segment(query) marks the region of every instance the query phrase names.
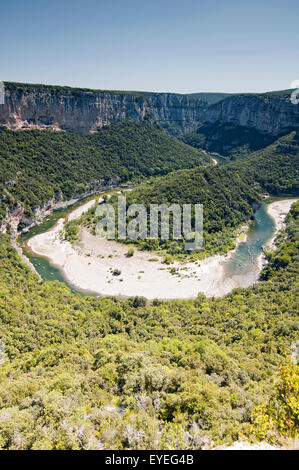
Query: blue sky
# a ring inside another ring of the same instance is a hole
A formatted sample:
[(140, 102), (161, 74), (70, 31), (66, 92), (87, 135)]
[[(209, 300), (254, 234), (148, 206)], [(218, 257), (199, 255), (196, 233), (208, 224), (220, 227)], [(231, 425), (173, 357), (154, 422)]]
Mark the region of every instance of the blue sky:
[(180, 0), (124, 1), (114, 0), (26, 0), (9, 2), (0, 0), (0, 55), (1, 59), (0, 80), (54, 84), (94, 88), (159, 91), (167, 91), (183, 93), (204, 91), (249, 92), (289, 88), (292, 81), (299, 80), (299, 0), (293, 0)]

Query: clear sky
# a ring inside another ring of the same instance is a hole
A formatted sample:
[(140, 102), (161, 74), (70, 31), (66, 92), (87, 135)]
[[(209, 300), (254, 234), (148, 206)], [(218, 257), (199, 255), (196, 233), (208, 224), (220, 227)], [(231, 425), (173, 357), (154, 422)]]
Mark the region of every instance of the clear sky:
[(89, 88), (164, 91), (184, 93), (206, 91), (239, 92), (251, 92), (290, 88), (291, 81), (299, 80), (299, 0), (83, 0), (0, 0), (0, 80), (77, 86)]

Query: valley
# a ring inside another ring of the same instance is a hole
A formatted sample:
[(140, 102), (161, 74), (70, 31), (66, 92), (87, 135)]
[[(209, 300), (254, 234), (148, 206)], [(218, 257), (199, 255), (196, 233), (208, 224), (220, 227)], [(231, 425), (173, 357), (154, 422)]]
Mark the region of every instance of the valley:
[(299, 450), (299, 56), (298, 0), (220, 1), (121, 1), (83, 0), (45, 1), (1, 2), (0, 151), (0, 454), (3, 470), (5, 457), (10, 461), (75, 459), (86, 464), (90, 456), (100, 468), (115, 465), (142, 470), (153, 464), (206, 470), (213, 466), (256, 466), (264, 456), (268, 466), (288, 461), (292, 450)]
[[(224, 255), (216, 255), (197, 262), (174, 262), (166, 265), (160, 255), (153, 252), (134, 251), (134, 256), (127, 257), (128, 246), (92, 235), (86, 228), (81, 228), (80, 241), (72, 244), (63, 238), (64, 222), (77, 219), (97, 202), (92, 200), (72, 212), (64, 219), (59, 219), (53, 228), (30, 238), (25, 245), (29, 255), (34, 257), (37, 270), (40, 264), (39, 256), (49, 261), (46, 277), (53, 271), (52, 267), (58, 268), (56, 279), (61, 280), (61, 274), (69, 286), (86, 293), (124, 297), (138, 295), (149, 299), (196, 298), (199, 293), (214, 297), (223, 296), (235, 288), (249, 286), (258, 280), (263, 264), (263, 246), (272, 243), (279, 230), (283, 227), (283, 221), (296, 199), (288, 199), (262, 205), (255, 215), (254, 224), (247, 235), (241, 234), (236, 243), (237, 248)], [(115, 268), (121, 272), (117, 277), (113, 275)], [(268, 214), (272, 215), (273, 219)]]
[[(200, 93), (190, 94), (111, 91), (6, 82), (5, 101), (0, 111), (0, 450), (85, 450), (212, 449), (245, 440), (261, 446), (295, 447), (298, 436), (298, 369), (296, 356), (298, 335), (299, 108), (289, 103), (289, 90), (265, 93)], [(187, 251), (184, 238), (99, 239), (95, 234), (98, 217), (95, 204), (109, 201), (115, 208), (120, 190), (126, 197), (126, 207), (137, 202), (147, 210), (154, 204), (203, 205), (204, 246), (197, 251)]]

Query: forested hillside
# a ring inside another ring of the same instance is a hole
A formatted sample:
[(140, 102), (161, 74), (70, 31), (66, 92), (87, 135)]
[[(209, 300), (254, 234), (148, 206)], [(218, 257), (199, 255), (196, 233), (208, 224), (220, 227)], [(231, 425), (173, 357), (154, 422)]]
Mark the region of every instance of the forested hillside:
[[(298, 245), (299, 203), (295, 203), (287, 219), (287, 231), (279, 236), (277, 252), (268, 255), (269, 263), (262, 273), (262, 281), (249, 288), (235, 290), (223, 298), (207, 298), (199, 293), (197, 300), (155, 301), (150, 305), (143, 297), (133, 297), (126, 300), (75, 295), (62, 283), (42, 281), (21, 263), (7, 236), (0, 235), (0, 449), (196, 449), (229, 443), (243, 436), (282, 445), (295, 436), (298, 425), (297, 408), (298, 368), (286, 362), (279, 375), (279, 367), (285, 353), (289, 354), (298, 332)], [(91, 190), (102, 180), (106, 182), (113, 178), (138, 181), (146, 177), (161, 175), (127, 193), (128, 203), (204, 203), (205, 254), (227, 251), (232, 245), (238, 227), (250, 218), (263, 193), (282, 194), (297, 194), (298, 164), (298, 134), (292, 133), (262, 150), (224, 166), (197, 167), (210, 163), (210, 157), (167, 136), (157, 127), (146, 124), (122, 123), (109, 126), (92, 135), (84, 135), (39, 131), (14, 132), (0, 131), (1, 196), (2, 215), (21, 201), (28, 214), (42, 202), (61, 192), (64, 198)], [(147, 240), (147, 249), (163, 248), (168, 253), (181, 256), (182, 244), (170, 241), (165, 245)], [(94, 221), (91, 211), (82, 221), (91, 225)]]
[[(149, 211), (150, 204), (174, 203), (181, 204), (194, 204), (199, 203), (203, 204), (203, 222), (205, 245), (201, 255), (205, 256), (217, 252), (225, 253), (233, 247), (237, 229), (242, 223), (246, 223), (254, 213), (253, 206), (259, 204), (261, 199), (257, 191), (236, 172), (221, 165), (221, 167), (210, 167), (205, 169), (197, 168), (191, 171), (185, 170), (172, 173), (165, 177), (154, 179), (149, 183), (144, 184), (127, 194), (127, 205), (137, 202), (145, 205)], [(156, 250), (161, 249), (173, 255), (179, 255), (185, 252), (184, 240), (162, 240), (145, 239), (135, 241), (142, 249)], [(89, 223), (89, 213), (83, 218), (85, 223)]]
[[(171, 173), (166, 177), (154, 178), (148, 183), (143, 184), (127, 195), (127, 205), (137, 202), (145, 204), (148, 209), (151, 203), (203, 204), (203, 214), (205, 246), (199, 256), (205, 256), (215, 253), (223, 253), (234, 247), (234, 242), (238, 228), (252, 217), (254, 210), (261, 201), (261, 195), (267, 193), (274, 195), (297, 195), (299, 191), (299, 138), (297, 133), (291, 133), (262, 150), (251, 154), (245, 158), (226, 165), (203, 168), (188, 169)], [(184, 240), (136, 240), (136, 244), (143, 249), (152, 250), (161, 250), (177, 257), (184, 253)], [(92, 211), (83, 218), (82, 223), (90, 226), (94, 223)]]
[[(57, 282), (40, 281), (23, 265), (9, 243), (8, 237), (0, 236), (0, 330), (1, 352), (0, 383), (0, 449), (196, 449), (236, 440), (241, 434), (282, 444), (296, 433), (296, 391), (298, 387), (298, 373), (296, 367), (283, 369), (277, 393), (268, 406), (268, 398), (274, 391), (278, 369), (284, 351), (289, 352), (298, 328), (298, 293), (297, 289), (298, 257), (298, 202), (288, 217), (288, 232), (280, 241), (278, 254), (271, 259), (266, 275), (269, 279), (246, 289), (237, 289), (226, 297), (206, 299), (202, 294), (194, 301), (155, 302), (150, 307), (143, 298), (131, 298), (126, 301), (114, 299), (100, 299), (71, 294), (69, 289)], [(276, 262), (283, 257), (287, 257), (287, 262)], [(253, 412), (259, 403), (266, 405)]]
[(125, 122), (105, 127), (91, 135), (81, 135), (73, 133), (44, 131), (37, 130), (14, 132), (6, 130), (0, 131), (0, 223), (6, 212), (6, 207), (13, 208), (18, 202), (24, 206), (26, 215), (32, 214), (32, 210), (53, 197), (59, 198), (60, 193), (65, 199), (100, 187), (113, 179), (123, 182), (130, 180), (136, 181), (154, 175), (162, 175), (174, 170), (193, 167), (211, 162), (210, 157), (202, 151), (198, 151), (165, 134), (159, 127), (144, 123)]
[(214, 152), (232, 159), (236, 159), (245, 156), (249, 153), (265, 147), (275, 141), (277, 137), (260, 132), (255, 129), (240, 126), (230, 123), (204, 123), (196, 129), (183, 135), (180, 139), (185, 143), (199, 149), (206, 149), (207, 151)]

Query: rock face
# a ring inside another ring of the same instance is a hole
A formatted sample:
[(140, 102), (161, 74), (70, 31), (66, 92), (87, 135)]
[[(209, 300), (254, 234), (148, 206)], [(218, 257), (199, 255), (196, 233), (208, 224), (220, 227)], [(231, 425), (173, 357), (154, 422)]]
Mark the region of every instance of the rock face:
[(24, 210), (23, 205), (19, 203), (12, 211), (8, 211), (5, 218), (0, 226), (0, 233), (7, 233), (7, 228), (10, 227), (10, 231), (13, 239), (16, 239), (18, 234), (18, 227), (20, 222), (23, 222), (27, 229), (29, 229), (41, 223), (45, 217), (47, 217), (58, 205), (58, 204), (53, 197), (52, 199), (38, 207), (34, 211), (34, 216), (29, 218), (24, 216)]
[(146, 120), (158, 122), (173, 135), (188, 131), (199, 125), (203, 117), (208, 104), (200, 99), (185, 95), (162, 93), (147, 93), (143, 94), (118, 92), (97, 91), (64, 87), (58, 87), (16, 84), (8, 83), (5, 87), (5, 104), (0, 106), (0, 126), (6, 127), (13, 130), (38, 128), (71, 131), (81, 133), (94, 132), (105, 125), (123, 120), (141, 121)]
[[(40, 224), (48, 216), (54, 211), (57, 210), (64, 209), (87, 197), (91, 196), (100, 192), (107, 191), (118, 187), (119, 183), (119, 178), (111, 178), (105, 185), (103, 180), (98, 181), (98, 184), (93, 184), (89, 191), (74, 196), (72, 199), (64, 200), (61, 192), (55, 199), (54, 197), (35, 208), (31, 217), (25, 216), (23, 204), (18, 203), (11, 211), (7, 210), (6, 216), (0, 225), (0, 233), (6, 234), (9, 226), (12, 238), (16, 240), (18, 233), (25, 233), (30, 229)], [(19, 224), (23, 223), (23, 228), (19, 230)]]
[(267, 134), (280, 135), (299, 128), (299, 105), (292, 104), (290, 100), (291, 91), (273, 93), (233, 95), (229, 96), (218, 94), (204, 94), (184, 95), (169, 93), (113, 92), (41, 85), (33, 85), (5, 83), (5, 103), (0, 106), (0, 126), (14, 130), (25, 129), (47, 129), (71, 131), (81, 133), (90, 133), (105, 125), (123, 120), (141, 121), (145, 120), (156, 121), (172, 135), (179, 135), (194, 130), (202, 123), (216, 123), (231, 124), (253, 129)]
[(299, 128), (299, 105), (292, 104), (290, 99), (291, 95), (291, 91), (287, 91), (279, 93), (249, 94), (231, 96), (209, 107), (205, 115), (205, 122), (214, 123), (230, 124), (256, 130), (263, 133), (278, 136)]

